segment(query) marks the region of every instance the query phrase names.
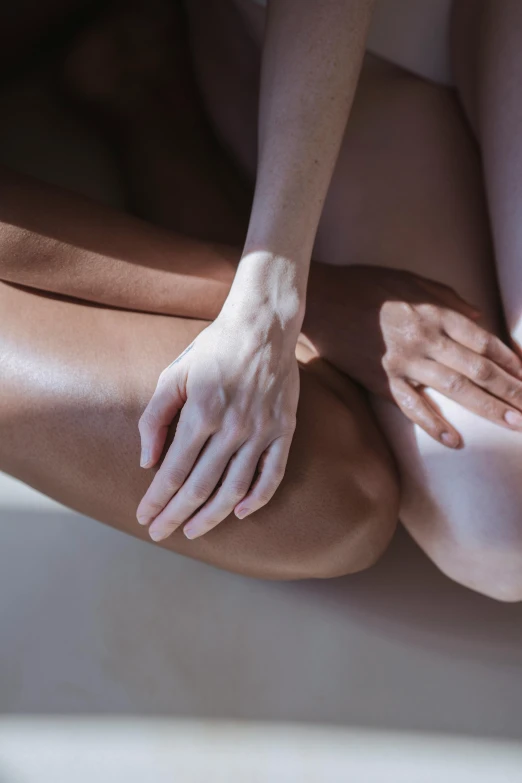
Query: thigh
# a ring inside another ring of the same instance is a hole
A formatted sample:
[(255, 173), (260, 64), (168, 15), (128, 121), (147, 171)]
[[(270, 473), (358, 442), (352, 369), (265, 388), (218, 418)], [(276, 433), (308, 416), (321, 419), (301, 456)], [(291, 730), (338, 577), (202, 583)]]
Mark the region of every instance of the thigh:
[[(323, 260), (338, 263), (380, 264), (410, 270), (450, 285), (483, 311), (483, 324), (492, 331), (500, 331), (501, 319), (478, 152), (453, 94), (371, 60), (367, 66), (346, 135), (318, 236), (317, 253)], [(506, 431), (472, 414), (438, 394), (428, 390), (435, 403), (463, 436), (464, 448), (453, 454), (406, 421), (393, 405), (375, 399), (374, 408), (398, 460), (403, 480), (401, 519), (415, 538), (443, 571), (464, 584), (498, 598), (522, 599), (522, 526), (518, 511), (522, 496), (516, 463), (522, 448), (521, 434)]]
[[(145, 540), (148, 533), (135, 521), (135, 509), (152, 476), (139, 468), (138, 418), (152, 392), (160, 370), (206, 326), (204, 322), (114, 310), (65, 301), (0, 283), (2, 330), (0, 338), (1, 421), (0, 468), (78, 511)], [(201, 539), (191, 542), (179, 531), (162, 543), (165, 548), (234, 571), (264, 578), (292, 578), (334, 576), (369, 566), (385, 548), (395, 527), (398, 499), (394, 472), (387, 451), (359, 392), (337, 374), (331, 378), (310, 366), (302, 372), (298, 426), (284, 482), (268, 506), (245, 521), (231, 517)]]
[[(502, 325), (479, 155), (453, 92), (423, 81), (368, 55), (318, 232), (314, 257), (326, 263), (380, 265), (409, 270), (446, 283), (483, 310), (483, 325), (499, 333)], [(439, 567), (454, 579), (497, 598), (522, 599), (522, 528), (518, 512), (522, 496), (516, 463), (522, 444), (520, 434), (497, 428), (436, 393), (428, 392), (441, 410), (463, 435), (464, 449), (453, 453), (432, 441), (422, 431), (410, 424), (394, 406), (377, 398), (372, 403), (400, 467), (402, 482), (401, 518), (409, 531)], [(207, 101), (218, 130), (232, 148), (236, 145), (237, 128), (251, 128), (252, 96), (256, 97), (258, 52), (252, 44), (233, 55), (234, 49), (228, 48), (227, 67), (219, 74), (203, 66), (200, 70), (208, 94), (219, 94), (220, 102)], [(256, 169), (252, 143), (242, 140), (238, 146), (238, 159), (251, 174)], [(220, 39), (214, 39), (214, 47), (227, 44), (227, 27), (223, 21)], [(242, 33), (237, 19), (229, 19), (236, 37)], [(221, 89), (226, 80), (229, 90)]]

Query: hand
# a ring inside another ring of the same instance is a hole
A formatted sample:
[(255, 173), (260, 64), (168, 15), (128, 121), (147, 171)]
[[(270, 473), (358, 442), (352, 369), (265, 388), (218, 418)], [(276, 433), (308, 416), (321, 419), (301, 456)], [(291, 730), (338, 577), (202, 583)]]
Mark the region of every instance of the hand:
[(475, 323), (480, 313), (456, 294), (451, 288), (408, 272), (378, 267), (326, 267), (317, 264), (312, 271), (304, 332), (321, 355), (373, 393), (393, 399), (406, 417), (421, 427), (436, 440), (454, 449), (461, 445), (460, 435), (423, 393), (423, 387), (435, 389), (469, 410), (499, 425), (522, 431), (522, 363), (518, 356), (500, 340)]
[(142, 465), (149, 468), (157, 463), (164, 447), (168, 429), (176, 414), (181, 411), (173, 442), (137, 511), (138, 521), (145, 525), (151, 523), (149, 532), (154, 541), (162, 540), (186, 522), (184, 533), (190, 539), (200, 536), (213, 528), (233, 512), (241, 519), (268, 503), (282, 480), (294, 431), (299, 390), (299, 375), (295, 352), (296, 339), (268, 317), (257, 314), (253, 320), (222, 312), (160, 376), (156, 390), (140, 420), (139, 426), (142, 444)]

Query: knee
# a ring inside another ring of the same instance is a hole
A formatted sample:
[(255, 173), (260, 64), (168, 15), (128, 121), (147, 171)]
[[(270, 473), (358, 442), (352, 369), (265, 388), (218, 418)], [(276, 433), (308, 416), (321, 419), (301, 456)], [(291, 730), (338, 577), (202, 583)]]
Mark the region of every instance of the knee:
[(392, 465), (375, 453), (369, 455), (347, 475), (339, 476), (337, 486), (330, 485), (330, 492), (337, 496), (337, 512), (331, 515), (329, 521), (331, 528), (337, 534), (329, 540), (326, 536), (309, 563), (309, 578), (331, 578), (357, 573), (373, 566), (385, 552), (394, 534), (398, 520), (399, 500), (398, 484)]
[(454, 581), (489, 598), (503, 602), (513, 603), (522, 601), (522, 548), (516, 546), (512, 551), (508, 545), (496, 548), (493, 542), (473, 543), (452, 540), (438, 556), (433, 558), (442, 572)]
[(293, 580), (334, 578), (363, 571), (376, 563), (387, 548), (394, 534), (398, 519), (399, 487), (393, 466), (386, 456), (368, 449), (366, 453), (361, 453), (359, 461), (349, 466), (338, 465), (330, 470), (327, 478), (311, 497), (309, 492), (294, 498), (286, 496), (292, 523), (290, 535), (280, 542), (277, 557), (271, 557), (268, 578)]

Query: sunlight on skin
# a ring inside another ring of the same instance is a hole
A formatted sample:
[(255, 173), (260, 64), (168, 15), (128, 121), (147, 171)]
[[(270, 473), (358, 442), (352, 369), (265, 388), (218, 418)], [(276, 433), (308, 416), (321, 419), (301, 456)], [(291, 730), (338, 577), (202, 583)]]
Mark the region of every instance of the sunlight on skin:
[[(267, 250), (256, 250), (243, 255), (235, 277), (235, 284), (227, 298), (226, 305), (244, 306), (244, 301), (248, 302), (252, 276), (258, 284), (255, 291), (255, 306), (258, 310), (260, 306), (259, 296), (261, 290), (267, 299), (260, 304), (267, 307), (267, 311), (275, 315), (282, 329), (298, 318), (301, 305), (295, 265), (288, 259), (281, 256), (276, 256)], [(244, 285), (240, 284), (244, 277)], [(257, 314), (253, 311), (252, 316)]]
[[(54, 363), (49, 355), (42, 356), (29, 345), (23, 345), (18, 342), (13, 341), (12, 350), (3, 349), (2, 375), (6, 377), (17, 377), (25, 379), (28, 387), (33, 388), (36, 382), (39, 395), (39, 402), (47, 402), (54, 406), (61, 391), (70, 387), (70, 380), (72, 373), (76, 376), (80, 385), (85, 387), (92, 386), (92, 374), (82, 367), (81, 361), (74, 367), (65, 365), (57, 359)], [(4, 346), (8, 341), (5, 337), (1, 337)], [(83, 370), (84, 378), (81, 377)]]

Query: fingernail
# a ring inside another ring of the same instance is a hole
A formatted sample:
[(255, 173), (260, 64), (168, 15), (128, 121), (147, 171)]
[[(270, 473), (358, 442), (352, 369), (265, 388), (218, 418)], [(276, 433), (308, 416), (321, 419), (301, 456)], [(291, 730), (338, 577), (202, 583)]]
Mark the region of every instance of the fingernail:
[(244, 508), (245, 509), (236, 510), (235, 514), (237, 518), (241, 520), (251, 513), (252, 512), (248, 509)]
[(157, 542), (165, 538), (165, 532), (159, 529), (155, 529), (151, 528), (149, 531), (150, 538), (154, 541)]
[(447, 446), (453, 448), (457, 448), (460, 442), (458, 438), (453, 434), (449, 432), (442, 432), (440, 440)]
[(140, 462), (140, 466), (144, 468), (148, 466), (151, 460), (151, 454), (149, 449), (143, 449), (141, 453)]
[(137, 516), (137, 520), (140, 525), (146, 525), (150, 522), (150, 518), (147, 516), (142, 514), (142, 515)]
[(505, 421), (511, 426), (515, 427), (518, 429), (522, 429), (522, 415), (515, 411), (507, 411), (504, 416)]
[(185, 526), (183, 530), (184, 534), (185, 535), (187, 539), (191, 540), (197, 537), (198, 533), (196, 529), (189, 526)]

